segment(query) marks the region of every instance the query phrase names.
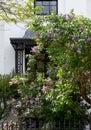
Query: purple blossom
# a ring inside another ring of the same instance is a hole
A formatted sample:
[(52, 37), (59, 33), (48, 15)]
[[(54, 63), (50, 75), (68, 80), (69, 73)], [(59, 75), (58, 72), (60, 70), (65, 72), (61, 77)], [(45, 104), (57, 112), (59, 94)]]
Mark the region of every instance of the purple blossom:
[(86, 39), (85, 42), (86, 44), (90, 42), (91, 40), (90, 38)]
[(50, 33), (50, 31), (47, 36), (47, 37), (51, 39), (54, 38), (54, 33)]
[(68, 14), (64, 14), (64, 18), (66, 19), (70, 18), (68, 16)]
[(50, 28), (48, 33), (47, 37), (51, 39), (54, 38), (53, 28)]
[(83, 25), (82, 27), (81, 25), (79, 28), (80, 31), (83, 31), (84, 29)]
[(71, 19), (75, 18), (74, 17), (74, 16), (68, 14), (68, 18)]
[(11, 111), (12, 114), (15, 114), (16, 113), (16, 109), (14, 108), (12, 108)]
[(31, 52), (33, 52), (37, 54), (39, 53), (39, 50), (37, 46), (35, 46), (30, 49), (32, 49)]
[(81, 53), (81, 48), (78, 48), (77, 51), (77, 53)]
[(77, 36), (73, 36), (72, 39), (74, 41), (78, 40), (77, 39)]
[(66, 19), (73, 19), (74, 17), (74, 16), (67, 14), (65, 14), (64, 17)]
[(77, 45), (73, 44), (71, 46), (72, 49), (77, 49), (78, 48)]
[(40, 35), (37, 31), (35, 34), (36, 37), (39, 37)]

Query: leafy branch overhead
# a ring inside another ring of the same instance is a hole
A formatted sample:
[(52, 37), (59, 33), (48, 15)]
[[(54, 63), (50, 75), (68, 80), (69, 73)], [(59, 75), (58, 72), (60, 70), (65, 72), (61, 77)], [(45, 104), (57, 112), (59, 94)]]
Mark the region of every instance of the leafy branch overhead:
[(23, 0), (2, 0), (4, 1), (0, 1), (0, 20), (5, 20), (7, 22), (11, 22), (9, 21), (13, 22), (17, 23), (15, 22), (20, 22), (24, 21), (29, 20), (31, 21), (31, 17), (32, 19), (36, 13), (37, 10), (38, 12), (39, 8), (40, 7), (34, 7), (34, 0), (25, 0), (27, 1)]

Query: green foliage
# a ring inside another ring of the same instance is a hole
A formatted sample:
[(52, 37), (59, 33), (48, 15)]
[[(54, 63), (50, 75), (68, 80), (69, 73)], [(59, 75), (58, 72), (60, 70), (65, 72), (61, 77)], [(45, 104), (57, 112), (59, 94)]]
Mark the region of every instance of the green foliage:
[[(34, 37), (34, 41), (35, 39), (37, 45), (31, 48), (31, 53), (33, 53), (28, 56), (28, 67), (29, 73), (27, 72), (24, 77), (15, 77), (11, 82), (11, 87), (15, 86), (14, 82), (19, 84), (16, 84), (18, 96), (9, 101), (9, 103), (13, 106), (11, 110), (15, 114), (17, 114), (23, 117), (31, 116), (34, 117), (43, 118), (47, 120), (61, 119), (60, 118), (60, 117), (64, 117), (66, 119), (73, 119), (74, 117), (77, 119), (81, 118), (82, 119), (85, 115), (85, 111), (87, 108), (85, 104), (83, 104), (83, 100), (84, 98), (87, 102), (86, 97), (90, 94), (88, 90), (90, 86), (91, 82), (91, 68), (90, 64), (91, 60), (91, 24), (91, 20), (87, 19), (82, 16), (76, 16), (72, 11), (72, 14), (60, 15), (51, 14), (50, 16), (46, 16), (42, 17), (36, 16), (36, 17), (32, 22), (31, 27), (29, 23), (28, 25), (30, 29), (31, 28), (36, 32), (36, 36)], [(86, 91), (82, 91), (85, 87)]]
[[(74, 114), (79, 115), (82, 113), (83, 109), (84, 106), (81, 105), (82, 101), (81, 103), (82, 98), (87, 101), (87, 97), (90, 93), (87, 91), (90, 89), (91, 79), (91, 68), (90, 64), (91, 60), (91, 37), (90, 39), (91, 34), (91, 30), (90, 26), (91, 24), (91, 20), (82, 16), (76, 16), (72, 11), (71, 14), (59, 15), (52, 14), (49, 16), (45, 16), (41, 18), (40, 17), (36, 17), (30, 27), (31, 29), (35, 30), (36, 34), (35, 38), (37, 45), (38, 50), (39, 49), (40, 53), (36, 53), (34, 54), (38, 56), (41, 52), (45, 51), (43, 52), (48, 55), (48, 60), (46, 63), (46, 72), (47, 76), (51, 78), (53, 84), (52, 87), (53, 90), (46, 93), (46, 100), (50, 101), (51, 99), (51, 111), (54, 113), (59, 112), (59, 111), (65, 114), (65, 116), (72, 115), (72, 113), (76, 113)], [(86, 91), (83, 92), (81, 91), (85, 88)], [(81, 86), (79, 84), (80, 82)]]
[(0, 75), (0, 119), (4, 117), (6, 114), (7, 113), (6, 104), (7, 99), (11, 98), (10, 97), (10, 91), (11, 91), (9, 87), (9, 82), (11, 78), (11, 76), (9, 75)]

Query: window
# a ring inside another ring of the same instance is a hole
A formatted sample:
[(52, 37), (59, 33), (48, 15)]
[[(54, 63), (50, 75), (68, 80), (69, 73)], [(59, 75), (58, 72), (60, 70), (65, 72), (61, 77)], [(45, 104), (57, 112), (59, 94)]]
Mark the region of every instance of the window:
[(40, 15), (44, 15), (53, 13), (57, 14), (58, 12), (58, 0), (35, 0), (35, 6), (43, 6), (43, 8), (36, 14)]

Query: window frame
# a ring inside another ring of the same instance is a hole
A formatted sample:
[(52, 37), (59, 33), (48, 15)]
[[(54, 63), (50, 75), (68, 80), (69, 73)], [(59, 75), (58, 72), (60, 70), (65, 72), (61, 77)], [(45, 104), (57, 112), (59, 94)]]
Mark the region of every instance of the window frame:
[[(42, 13), (36, 15), (50, 15), (52, 13), (51, 10), (51, 6), (52, 6), (56, 7), (56, 11), (55, 14), (58, 14), (58, 0), (35, 0), (34, 3), (34, 7), (36, 7), (36, 2), (39, 2), (37, 1), (42, 2), (42, 5), (39, 6), (49, 6), (49, 13), (47, 14), (48, 13), (44, 14), (46, 13), (42, 14)], [(51, 5), (49, 2), (49, 5), (43, 5), (43, 1), (44, 3), (46, 1), (50, 2), (55, 1), (56, 3), (56, 5)], [(37, 6), (38, 6), (38, 5), (37, 4)]]

